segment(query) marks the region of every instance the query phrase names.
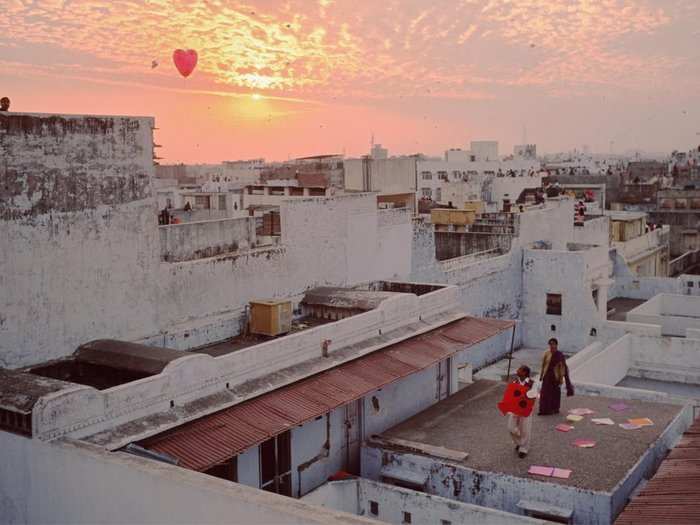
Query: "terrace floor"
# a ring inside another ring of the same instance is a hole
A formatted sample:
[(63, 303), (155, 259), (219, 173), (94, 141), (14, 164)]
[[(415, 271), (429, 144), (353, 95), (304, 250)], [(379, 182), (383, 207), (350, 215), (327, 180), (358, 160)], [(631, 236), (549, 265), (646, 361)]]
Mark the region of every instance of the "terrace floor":
[(608, 301), (607, 306), (608, 311), (607, 314), (607, 319), (613, 321), (626, 321), (626, 313), (647, 301), (645, 300), (626, 298), (615, 298)]
[[(529, 455), (523, 459), (518, 458), (506, 427), (507, 420), (496, 407), (502, 396), (505, 385), (500, 382), (480, 380), (384, 433), (382, 437), (400, 439), (469, 453), (468, 458), (461, 463), (467, 467), (592, 490), (611, 491), (623, 478), (679, 413), (683, 407), (674, 405), (637, 401), (624, 401), (630, 407), (623, 412), (615, 412), (608, 406), (620, 400), (605, 397), (577, 395), (571, 398), (562, 397), (562, 415), (546, 416), (533, 415), (532, 441)], [(527, 474), (531, 464), (571, 469), (573, 473), (569, 479), (543, 478)], [(572, 424), (575, 428), (569, 432), (556, 431), (555, 426), (564, 422), (568, 410), (574, 408), (588, 408), (595, 411), (594, 415), (584, 417), (582, 421)], [(649, 417), (655, 424), (635, 430), (624, 430), (617, 424), (639, 417)], [(571, 444), (577, 438), (596, 440), (596, 446), (592, 448), (578, 448)], [(590, 418), (611, 418), (616, 424), (612, 426), (594, 425)]]
[(658, 380), (627, 376), (615, 386), (639, 389), (650, 390), (658, 392), (663, 392), (675, 396), (694, 399), (700, 399), (700, 385), (676, 382)]
[(256, 345), (284, 336), (333, 322), (333, 320), (309, 317), (293, 320), (290, 332), (274, 337), (256, 334), (241, 334), (229, 339), (204, 346), (191, 350), (194, 352), (207, 354), (213, 357), (224, 355)]

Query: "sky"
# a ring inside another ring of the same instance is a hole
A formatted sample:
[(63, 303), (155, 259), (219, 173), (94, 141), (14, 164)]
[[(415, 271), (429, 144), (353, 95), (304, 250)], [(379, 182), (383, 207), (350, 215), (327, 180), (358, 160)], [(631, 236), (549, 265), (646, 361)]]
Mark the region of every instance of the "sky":
[[(468, 148), (470, 140), (499, 140), (501, 154), (526, 140), (537, 144), (539, 153), (584, 147), (600, 152), (687, 150), (700, 142), (700, 0), (263, 0), (244, 2), (225, 0), (0, 0), (0, 96), (10, 96), (13, 111), (154, 116), (160, 161), (196, 163), (263, 157), (269, 160), (326, 153), (367, 154), (373, 137), (393, 154), (441, 154), (447, 148)], [(174, 49), (195, 49), (199, 56), (196, 70), (184, 79), (172, 63)]]

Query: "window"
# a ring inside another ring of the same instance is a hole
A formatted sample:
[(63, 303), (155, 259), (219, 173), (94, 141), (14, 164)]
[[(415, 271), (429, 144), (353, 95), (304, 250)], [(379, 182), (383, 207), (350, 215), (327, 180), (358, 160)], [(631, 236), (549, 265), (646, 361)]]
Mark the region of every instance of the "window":
[(441, 525), (452, 525), (452, 522), (448, 520), (441, 520)]
[(439, 202), (442, 200), (441, 195), (441, 188), (437, 188), (435, 191), (435, 199), (438, 203)]
[(432, 192), (430, 188), (422, 188), (421, 190), (422, 196), (427, 198), (431, 198), (432, 194)]
[(444, 181), (448, 181), (448, 175), (447, 171), (438, 171), (438, 177), (439, 179)]
[(460, 180), (462, 176), (462, 172), (456, 170), (452, 172), (453, 179), (456, 180)]
[(375, 501), (370, 501), (370, 514), (375, 515), (373, 516), (378, 516), (379, 512), (378, 507), (378, 503)]
[(422, 180), (432, 180), (432, 173), (428, 171), (422, 171), (421, 174)]
[(546, 296), (546, 311), (547, 315), (562, 315), (562, 298), (561, 294), (549, 294), (549, 292)]
[(218, 202), (219, 210), (226, 210), (226, 196), (224, 195), (219, 195), (218, 198)]
[(259, 448), (260, 452), (260, 489), (291, 497), (292, 493), (291, 478), (291, 435), (289, 430), (262, 443)]
[(210, 200), (208, 195), (201, 196), (197, 195), (196, 197), (195, 195), (195, 207), (198, 208), (209, 209), (210, 207)]
[(238, 481), (238, 477), (237, 456), (236, 456), (205, 471), (204, 473), (212, 476), (231, 481), (236, 482)]
[(411, 513), (409, 512), (405, 512), (404, 510), (403, 515), (403, 519), (402, 523), (405, 524), (411, 524)]
[(687, 287), (691, 288), (694, 287), (694, 282), (692, 281), (688, 281), (687, 283)]

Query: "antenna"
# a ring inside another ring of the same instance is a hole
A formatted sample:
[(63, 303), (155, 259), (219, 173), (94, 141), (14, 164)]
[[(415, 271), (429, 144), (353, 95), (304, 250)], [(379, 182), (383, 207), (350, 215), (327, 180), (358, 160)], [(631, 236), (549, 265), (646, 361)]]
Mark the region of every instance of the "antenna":
[(374, 133), (372, 130), (371, 135), (371, 137), (370, 152), (371, 153), (374, 147)]

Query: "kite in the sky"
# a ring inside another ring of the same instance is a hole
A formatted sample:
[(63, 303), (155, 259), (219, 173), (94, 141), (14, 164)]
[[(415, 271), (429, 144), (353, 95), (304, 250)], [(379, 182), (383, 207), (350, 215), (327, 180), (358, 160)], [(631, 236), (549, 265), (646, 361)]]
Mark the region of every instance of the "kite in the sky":
[(159, 64), (157, 60), (153, 60), (151, 64), (151, 68), (154, 69), (157, 67), (158, 67)]
[(186, 78), (192, 73), (196, 66), (198, 57), (196, 50), (188, 50), (176, 49), (173, 53), (173, 61), (176, 67), (182, 76)]

